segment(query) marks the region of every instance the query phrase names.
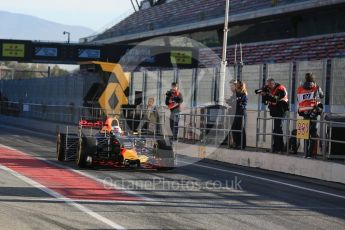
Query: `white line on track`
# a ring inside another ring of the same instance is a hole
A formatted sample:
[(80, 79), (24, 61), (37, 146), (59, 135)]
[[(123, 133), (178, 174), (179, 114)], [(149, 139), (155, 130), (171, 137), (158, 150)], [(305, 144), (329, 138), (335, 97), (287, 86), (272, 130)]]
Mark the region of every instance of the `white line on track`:
[[(105, 186), (119, 190), (121, 190), (127, 193), (144, 200), (147, 201), (153, 201), (153, 200), (149, 198), (137, 193), (134, 191), (128, 190), (106, 180), (103, 180), (96, 177), (92, 175), (82, 171), (74, 169), (74, 168), (64, 165), (56, 163), (52, 161), (41, 157), (36, 156), (32, 156), (47, 163), (52, 165), (70, 170), (80, 175), (87, 177), (96, 181), (103, 184)], [(56, 137), (56, 135), (40, 133), (40, 132), (14, 127), (9, 126), (1, 124), (0, 126), (7, 127), (7, 128), (21, 130), (25, 132), (33, 133), (39, 135), (47, 136), (52, 137)], [(22, 152), (14, 148), (8, 146), (4, 146), (5, 148), (12, 149), (12, 150)]]
[[(345, 199), (345, 196), (340, 195), (332, 193), (322, 191), (305, 187), (284, 182), (276, 180), (270, 179), (264, 177), (256, 176), (249, 174), (239, 172), (235, 171), (217, 168), (200, 164), (201, 163), (194, 163), (193, 166), (210, 169), (223, 172), (230, 173), (242, 176), (260, 180), (273, 183), (290, 187), (302, 190), (316, 193), (329, 196), (338, 198)], [(183, 163), (189, 163), (184, 161), (183, 161), (179, 161)]]
[(39, 189), (44, 192), (53, 197), (55, 197), (58, 201), (62, 201), (78, 209), (84, 213), (87, 214), (92, 217), (115, 229), (125, 229), (124, 227), (102, 216), (88, 208), (82, 205), (75, 202), (68, 198), (61, 195), (37, 182), (10, 169), (2, 165), (0, 165), (0, 169), (7, 172), (28, 184)]
[[(106, 186), (110, 188), (115, 189), (134, 196), (135, 197), (139, 198), (145, 201), (155, 201), (150, 198), (144, 196), (135, 192), (119, 186), (106, 180), (103, 180), (87, 173), (73, 168), (65, 165), (60, 164), (44, 158), (30, 155), (36, 159), (43, 161), (49, 164), (57, 167), (66, 169), (83, 176), (96, 181), (102, 184), (106, 187)], [(9, 149), (23, 153), (23, 152), (14, 148), (0, 144), (0, 147), (8, 148)], [(121, 201), (124, 202), (133, 202), (131, 201)]]
[[(67, 169), (68, 170), (70, 170), (78, 174), (86, 177), (96, 181), (104, 185), (104, 186), (108, 186), (109, 188), (113, 188), (117, 190), (119, 190), (132, 195), (146, 201), (153, 201), (153, 200), (149, 198), (137, 193), (134, 191), (128, 190), (125, 188), (120, 187), (117, 185), (106, 180), (98, 178), (94, 176), (79, 170), (74, 169), (70, 167), (56, 163), (50, 160), (40, 157), (34, 157), (36, 158), (54, 166)], [(128, 202), (130, 201), (125, 201)]]
[[(308, 191), (320, 194), (338, 198), (345, 199), (345, 196), (340, 195), (309, 188), (280, 181), (276, 180), (269, 179), (264, 177), (261, 177), (253, 175), (230, 170), (221, 169), (209, 166), (202, 165), (198, 163), (194, 163), (194, 166), (225, 172), (243, 176), (260, 180), (273, 183), (291, 187), (294, 188), (306, 191)], [(43, 134), (39, 132), (23, 129), (18, 128), (5, 125), (0, 125), (0, 126), (4, 126), (10, 128), (21, 130), (29, 132), (47, 136), (55, 137), (54, 135), (48, 134)], [(79, 171), (75, 171), (81, 173), (81, 175), (88, 176), (88, 177), (97, 180), (97, 181), (101, 180), (91, 175)], [(45, 159), (40, 158), (43, 160), (48, 161), (46, 162), (51, 163), (55, 164), (55, 163)], [(61, 167), (65, 167), (69, 169), (73, 170), (75, 169), (70, 168), (70, 167), (58, 165)], [(183, 161), (179, 160), (180, 162), (185, 163), (190, 163)], [(151, 199), (145, 198), (149, 201)]]
[[(286, 211), (301, 210), (309, 209), (328, 210), (333, 210), (345, 211), (345, 206), (344, 208), (340, 207), (335, 207), (313, 206), (295, 206), (287, 204), (283, 204), (281, 205), (262, 206), (258, 207), (257, 205), (251, 206), (246, 206), (245, 209), (262, 210), (278, 210), (282, 211), (282, 209), (286, 209)], [(70, 199), (70, 201), (83, 204), (109, 204), (126, 205), (130, 204), (139, 205), (151, 205), (151, 207), (160, 206), (161, 208), (162, 202), (152, 202), (138, 201), (140, 202), (134, 201), (107, 201), (75, 199)], [(163, 203), (166, 207), (179, 205), (180, 203), (185, 207), (211, 207), (213, 208), (218, 205), (213, 202), (207, 202), (209, 203), (204, 202), (200, 203), (200, 201), (190, 202), (187, 204), (183, 201), (178, 202), (176, 201), (170, 202), (168, 201)], [(16, 202), (20, 203), (21, 202), (37, 202), (37, 203), (41, 202), (60, 203), (66, 203), (66, 200), (61, 200), (54, 198), (17, 198), (11, 200), (10, 203)], [(240, 204), (231, 204), (231, 207), (234, 209), (244, 207)], [(0, 202), (6, 203), (6, 198), (2, 198)], [(222, 208), (223, 206), (219, 207)]]

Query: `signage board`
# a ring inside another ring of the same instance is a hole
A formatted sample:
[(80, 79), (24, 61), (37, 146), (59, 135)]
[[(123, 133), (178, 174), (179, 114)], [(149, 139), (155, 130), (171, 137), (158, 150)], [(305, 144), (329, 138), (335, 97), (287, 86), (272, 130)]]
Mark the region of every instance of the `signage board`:
[(310, 120), (300, 119), (298, 120), (297, 121), (297, 138), (299, 139), (303, 139), (307, 140), (311, 137), (309, 137), (310, 124)]
[(24, 58), (25, 56), (25, 44), (15, 43), (3, 43), (2, 48), (2, 56), (5, 57), (13, 57)]

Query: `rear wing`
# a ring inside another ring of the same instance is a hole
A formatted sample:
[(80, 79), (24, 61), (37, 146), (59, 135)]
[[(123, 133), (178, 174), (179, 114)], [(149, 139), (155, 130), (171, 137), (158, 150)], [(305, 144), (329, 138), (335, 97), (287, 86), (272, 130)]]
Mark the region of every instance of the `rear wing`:
[(105, 122), (104, 121), (100, 121), (84, 120), (80, 120), (79, 123), (79, 127), (95, 128), (102, 128), (104, 126)]

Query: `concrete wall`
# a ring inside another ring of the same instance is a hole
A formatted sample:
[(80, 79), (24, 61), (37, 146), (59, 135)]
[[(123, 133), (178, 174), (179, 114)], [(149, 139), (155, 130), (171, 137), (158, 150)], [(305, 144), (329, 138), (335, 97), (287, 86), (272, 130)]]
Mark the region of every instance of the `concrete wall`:
[[(208, 145), (205, 149), (207, 159), (249, 167), (258, 168), (295, 175), (318, 179), (326, 181), (336, 182), (345, 184), (345, 164), (336, 163), (310, 159), (306, 159), (293, 156), (256, 152), (252, 152), (212, 147)], [(40, 132), (47, 134), (55, 135), (57, 130), (64, 133), (66, 130), (66, 125), (58, 123), (14, 117), (4, 116), (0, 115), (0, 123), (6, 125), (15, 126), (20, 123), (22, 124), (22, 128)], [(177, 154), (195, 158), (195, 160), (200, 159), (199, 150), (199, 146), (195, 145), (180, 143), (175, 143), (174, 148)], [(77, 128), (74, 126), (69, 126), (70, 131), (76, 132)]]
[[(134, 103), (134, 95), (135, 91), (143, 91), (147, 86), (147, 92), (146, 99), (153, 96), (156, 100), (156, 104), (164, 105), (165, 94), (170, 88), (170, 83), (177, 80), (180, 82), (181, 90), (185, 98), (185, 107), (191, 107), (194, 101), (197, 106), (214, 103), (219, 90), (217, 83), (219, 79), (219, 68), (205, 68), (194, 70), (173, 70), (134, 72), (131, 87), (130, 103)], [(67, 104), (74, 103), (78, 105), (81, 103), (83, 97), (93, 82), (97, 81), (97, 77), (86, 74), (72, 77), (45, 78), (37, 79), (15, 80), (0, 80), (0, 91), (6, 94), (11, 101), (25, 101), (33, 103), (59, 104)], [(296, 73), (293, 72), (292, 63), (267, 64), (267, 78), (273, 78), (287, 87), (290, 96), (295, 93), (296, 89), (303, 81), (306, 72), (315, 72), (318, 84), (324, 89), (330, 98), (331, 112), (340, 113), (345, 113), (344, 99), (345, 94), (343, 88), (345, 85), (344, 75), (345, 69), (345, 58), (332, 59), (331, 69), (329, 69), (326, 60), (312, 61), (302, 61), (296, 62)], [(263, 82), (263, 65), (245, 65), (243, 68), (242, 78), (247, 85), (249, 102), (247, 108), (249, 110), (258, 110), (259, 97), (254, 94), (254, 90), (262, 86)], [(225, 81), (225, 97), (229, 98), (231, 95), (229, 87), (229, 81), (235, 77), (234, 67), (229, 67), (227, 73)], [(192, 87), (196, 87), (196, 94), (193, 93)], [(295, 74), (296, 80), (290, 78)], [(291, 101), (292, 103), (296, 105), (295, 101)], [(294, 80), (296, 85), (293, 87)], [(329, 90), (325, 87), (330, 86)], [(330, 70), (331, 74), (326, 72)]]
[(244, 66), (243, 68), (242, 75), (242, 79), (246, 84), (248, 92), (248, 104), (247, 109), (252, 110), (257, 110), (258, 108), (258, 104), (260, 97), (257, 96), (254, 92), (254, 90), (262, 87), (262, 76), (261, 78), (262, 73), (261, 66), (259, 65), (252, 65), (250, 66)]
[(181, 92), (184, 100), (183, 107), (188, 108), (192, 107), (192, 100), (194, 92), (193, 87), (193, 70), (180, 70), (179, 73), (179, 79), (178, 79), (180, 87)]
[[(171, 70), (134, 72), (132, 75), (130, 103), (134, 104), (134, 95), (135, 91), (145, 92), (145, 98), (154, 97), (157, 105), (165, 105), (165, 93), (171, 88), (171, 82), (179, 80), (181, 90), (184, 97), (184, 104), (185, 112), (194, 105), (198, 106), (202, 106), (215, 103), (219, 89), (216, 87), (219, 80), (219, 68), (204, 68), (206, 69), (188, 70)], [(22, 80), (6, 80), (0, 81), (0, 91), (6, 94), (11, 101), (21, 101), (31, 103), (57, 105), (68, 105), (73, 102), (76, 106), (81, 105), (83, 98), (93, 82), (97, 81), (97, 77), (88, 75), (68, 77)], [(296, 88), (303, 80), (306, 72), (314, 72), (317, 77), (317, 81), (327, 94), (330, 100), (330, 104), (331, 112), (345, 113), (345, 93), (344, 89), (345, 85), (344, 75), (345, 71), (345, 58), (340, 59), (333, 59), (331, 65), (326, 65), (330, 63), (328, 60), (310, 61), (300, 61), (295, 63), (296, 71), (294, 71), (294, 63), (267, 64), (267, 74), (266, 78), (272, 77), (287, 87), (290, 98), (296, 92)], [(243, 67), (242, 78), (247, 85), (249, 102), (247, 108), (248, 112), (247, 127), (247, 140), (248, 146), (256, 146), (256, 137), (257, 117), (270, 117), (267, 111), (264, 107), (259, 106), (260, 98), (254, 94), (254, 90), (262, 86), (264, 74), (264, 65), (251, 65)], [(229, 98), (231, 94), (229, 86), (229, 81), (235, 77), (234, 67), (229, 67), (227, 73), (225, 81), (225, 97)], [(258, 147), (270, 148), (271, 144), (271, 135), (259, 136), (258, 143)], [(272, 122), (268, 120), (265, 124), (262, 120), (260, 132), (270, 133), (272, 130)], [(296, 112), (290, 112), (290, 118), (298, 118)], [(295, 124), (291, 121), (290, 130), (294, 129)], [(295, 79), (290, 78), (295, 75)]]
[(82, 76), (47, 78), (33, 79), (17, 80), (0, 80), (0, 90), (10, 101), (19, 102), (19, 101), (29, 103), (52, 105), (69, 105), (72, 103), (77, 106), (83, 106), (83, 99), (89, 89), (93, 83), (99, 81), (98, 76), (92, 75), (86, 75)]
[(148, 98), (154, 98), (156, 105), (159, 97), (158, 76), (159, 78), (158, 71), (147, 71), (146, 74), (146, 90), (145, 94), (146, 94), (145, 100), (145, 104), (147, 104)]
[[(336, 163), (311, 159), (307, 159), (291, 156), (276, 154), (235, 150), (205, 146), (206, 159), (209, 159), (248, 167), (259, 168), (273, 171), (286, 173), (301, 176), (318, 179), (326, 181), (336, 182), (345, 184), (345, 164)], [(176, 143), (175, 148), (177, 153), (183, 155), (195, 158), (200, 158), (199, 151), (199, 146), (187, 145), (189, 144)]]
[(139, 72), (134, 72), (132, 76), (132, 91), (131, 89), (132, 94), (130, 98), (130, 101), (133, 105), (135, 101), (135, 92), (138, 91), (143, 92), (143, 73)]
[(333, 63), (333, 69), (331, 77), (331, 88), (332, 92), (330, 100), (331, 100), (331, 104), (333, 104), (331, 111), (331, 112), (336, 113), (344, 113), (345, 109), (345, 99), (344, 95), (345, 83), (345, 59), (334, 59), (332, 65)]
[(174, 71), (162, 71), (162, 79), (161, 86), (162, 84), (161, 93), (161, 104), (159, 105), (165, 106), (165, 104), (166, 92), (171, 89), (171, 83), (175, 81), (175, 75)]
[(197, 92), (196, 96), (198, 99), (198, 105), (210, 104), (215, 101), (214, 100), (214, 95), (215, 87), (214, 89), (215, 75), (215, 70), (212, 68), (204, 68), (206, 69), (201, 69), (198, 71), (197, 80)]

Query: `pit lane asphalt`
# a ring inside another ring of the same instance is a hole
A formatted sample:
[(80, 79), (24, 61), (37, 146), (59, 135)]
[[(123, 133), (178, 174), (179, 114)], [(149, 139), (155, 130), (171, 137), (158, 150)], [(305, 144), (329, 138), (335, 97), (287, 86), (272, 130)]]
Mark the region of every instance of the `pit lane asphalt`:
[[(53, 136), (0, 125), (0, 144), (14, 148), (34, 156), (46, 159), (56, 164), (73, 168), (91, 177), (97, 178), (106, 182), (105, 186), (115, 185), (132, 192), (144, 200), (136, 202), (102, 202), (83, 200), (77, 202), (93, 212), (127, 229), (306, 229), (345, 229), (345, 190), (343, 185), (328, 183), (281, 174), (223, 164), (216, 164), (212, 162), (199, 162), (195, 164), (178, 168), (170, 172), (162, 172), (143, 170), (113, 170), (109, 169), (87, 170), (78, 170), (72, 162), (63, 163), (55, 161), (55, 137)], [(0, 229), (110, 229), (110, 225), (91, 217), (84, 212), (59, 200), (19, 179), (8, 172), (0, 169)], [(190, 159), (179, 159), (184, 162)]]

